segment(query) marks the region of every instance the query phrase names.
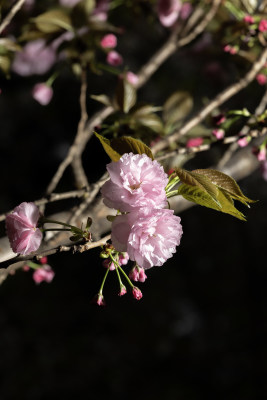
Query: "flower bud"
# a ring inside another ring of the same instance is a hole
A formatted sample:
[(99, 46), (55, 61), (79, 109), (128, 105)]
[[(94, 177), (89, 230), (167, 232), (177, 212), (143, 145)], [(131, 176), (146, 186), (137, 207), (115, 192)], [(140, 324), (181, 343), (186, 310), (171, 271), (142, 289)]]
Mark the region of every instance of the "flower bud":
[(137, 300), (140, 300), (142, 297), (143, 296), (141, 290), (139, 288), (135, 287), (133, 287), (132, 293), (134, 298)]
[(126, 288), (123, 284), (120, 289), (120, 293), (118, 294), (120, 297), (126, 294), (127, 292)]

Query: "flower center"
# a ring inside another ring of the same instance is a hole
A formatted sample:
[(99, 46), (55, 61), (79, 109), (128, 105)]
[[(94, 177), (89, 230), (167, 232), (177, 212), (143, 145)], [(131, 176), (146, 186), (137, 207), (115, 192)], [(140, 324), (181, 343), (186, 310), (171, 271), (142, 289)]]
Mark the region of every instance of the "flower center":
[(141, 184), (141, 181), (140, 183), (136, 184), (138, 183), (134, 184), (133, 184), (129, 186), (131, 190), (135, 190), (139, 188), (140, 188)]

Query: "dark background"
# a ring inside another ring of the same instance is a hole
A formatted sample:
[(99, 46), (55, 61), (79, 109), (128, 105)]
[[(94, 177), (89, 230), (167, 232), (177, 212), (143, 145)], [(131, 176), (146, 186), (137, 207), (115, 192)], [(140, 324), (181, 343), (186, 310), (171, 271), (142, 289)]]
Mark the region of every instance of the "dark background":
[[(262, 178), (259, 170), (239, 183), (246, 196), (260, 200), (248, 210), (241, 207), (248, 219), (247, 223), (202, 207), (194, 207), (181, 214), (184, 234), (176, 255), (163, 266), (148, 271), (148, 280), (139, 286), (143, 292), (143, 300), (135, 301), (130, 293), (122, 298), (117, 297), (118, 283), (113, 272), (105, 287), (106, 307), (100, 308), (90, 303), (98, 290), (104, 273), (98, 249), (80, 255), (62, 254), (50, 257), (49, 262), (56, 272), (53, 283), (36, 285), (31, 277), (31, 272), (18, 272), (6, 280), (0, 288), (0, 400), (38, 400), (59, 398), (74, 399), (101, 398), (105, 396), (111, 399), (133, 399), (200, 400), (208, 398), (219, 400), (258, 400), (267, 398), (266, 376), (267, 370), (267, 321), (266, 218), (267, 184)], [(1, 76), (0, 116), (1, 146), (1, 212), (5, 212), (23, 201), (31, 201), (42, 196), (58, 165), (64, 157), (74, 137), (79, 116), (79, 83), (67, 69), (54, 85), (55, 94), (50, 106), (42, 107), (31, 99), (31, 86), (41, 78), (21, 79), (14, 75), (7, 81)], [(245, 70), (246, 66), (222, 53), (214, 39), (205, 50), (195, 50), (196, 44), (201, 44), (204, 36), (169, 60), (140, 93), (140, 99), (159, 105), (176, 89), (191, 90), (197, 102), (205, 96), (213, 96)], [(90, 180), (94, 181), (103, 173), (107, 159), (99, 145), (93, 138), (85, 152), (83, 161)], [(144, 32), (139, 24), (139, 36), (128, 43), (123, 37), (120, 49), (134, 72), (147, 58), (147, 47), (137, 45)], [(106, 76), (94, 78), (89, 75), (89, 92), (98, 94), (114, 90), (115, 78)], [(240, 108), (251, 107), (258, 102), (264, 89), (253, 83), (245, 94), (235, 99)], [(151, 52), (163, 41), (165, 33), (159, 29), (156, 36), (146, 31), (147, 42)], [(56, 191), (72, 190), (73, 182), (72, 172), (68, 170)], [(205, 154), (195, 158), (194, 164), (209, 167), (210, 158)], [(210, 75), (209, 62), (218, 63), (220, 73)], [(91, 116), (99, 107), (89, 99), (88, 110)], [(49, 209), (52, 213), (65, 206), (59, 203)], [(4, 236), (4, 223), (0, 230)]]

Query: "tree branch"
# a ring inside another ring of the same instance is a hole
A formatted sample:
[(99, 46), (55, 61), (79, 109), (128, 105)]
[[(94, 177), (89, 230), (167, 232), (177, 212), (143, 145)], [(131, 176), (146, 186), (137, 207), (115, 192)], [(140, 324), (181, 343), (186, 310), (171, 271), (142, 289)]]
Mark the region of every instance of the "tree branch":
[(0, 26), (0, 35), (3, 31), (9, 24), (15, 15), (20, 9), (24, 3), (26, 1), (24, 0), (18, 0), (11, 9), (9, 13), (7, 15), (2, 22)]

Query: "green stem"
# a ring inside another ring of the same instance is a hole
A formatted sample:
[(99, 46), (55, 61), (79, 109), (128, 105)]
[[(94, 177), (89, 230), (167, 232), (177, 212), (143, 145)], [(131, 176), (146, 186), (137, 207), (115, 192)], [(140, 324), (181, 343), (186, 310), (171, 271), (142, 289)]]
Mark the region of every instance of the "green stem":
[(102, 295), (103, 290), (106, 279), (109, 271), (109, 269), (108, 267), (104, 277), (100, 288), (99, 293), (100, 294)]
[(43, 217), (40, 221), (42, 224), (47, 223), (60, 224), (58, 225), (66, 226), (72, 228), (79, 229), (69, 224), (58, 221), (48, 219), (44, 218)]
[(174, 190), (174, 191), (167, 193), (167, 198), (173, 197), (177, 195), (178, 195), (178, 190)]
[(42, 267), (38, 264), (34, 263), (31, 261), (27, 261), (26, 265), (33, 269), (37, 270), (38, 269)]
[(119, 268), (115, 268), (118, 278), (120, 286), (121, 288), (123, 285), (118, 269)]
[(51, 231), (71, 231), (71, 229), (67, 229), (66, 227), (66, 229), (62, 228), (63, 229), (59, 228), (53, 228), (49, 229), (41, 229), (42, 232)]

